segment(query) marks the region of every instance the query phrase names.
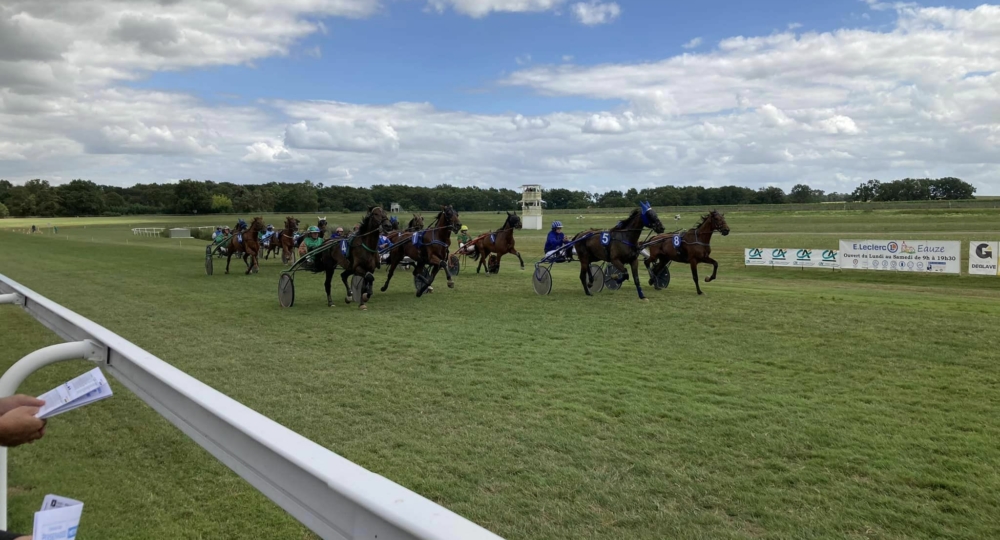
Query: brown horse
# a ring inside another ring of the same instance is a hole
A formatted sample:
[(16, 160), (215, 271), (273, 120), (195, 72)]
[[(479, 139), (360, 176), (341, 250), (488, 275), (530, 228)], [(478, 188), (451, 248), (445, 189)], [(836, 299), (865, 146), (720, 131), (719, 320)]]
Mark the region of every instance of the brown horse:
[(295, 259), (295, 245), (294, 247), (295, 234), (301, 221), (291, 216), (287, 216), (285, 220), (284, 228), (278, 233), (272, 243), (277, 245), (282, 254), (282, 263), (287, 264), (294, 263)]
[(417, 291), (418, 298), (429, 290), (439, 270), (444, 267), (449, 288), (454, 288), (453, 279), (447, 267), (451, 232), (459, 232), (461, 225), (458, 212), (450, 205), (442, 206), (430, 229), (401, 233), (395, 236), (389, 260), (390, 264), (386, 281), (380, 291), (385, 292), (388, 288), (396, 267), (407, 257), (416, 262), (416, 266), (413, 272), (414, 276), (421, 276), (425, 266), (431, 266), (433, 270), (431, 275)]
[[(264, 228), (263, 217), (255, 217), (252, 221), (247, 230), (235, 233), (230, 237), (226, 245), (227, 257), (226, 274), (228, 274), (231, 260), (233, 254), (239, 252), (243, 253), (243, 260), (247, 267), (246, 274), (258, 271), (258, 255), (260, 251), (260, 244), (258, 238), (258, 233)], [(248, 262), (248, 258), (252, 260), (252, 265)]]
[(471, 256), (479, 261), (476, 270), (478, 274), (481, 268), (485, 266), (489, 274), (488, 260), (491, 253), (495, 253), (497, 257), (496, 264), (498, 270), (500, 259), (505, 254), (514, 254), (519, 259), (522, 271), (524, 268), (524, 262), (519, 252), (515, 249), (514, 230), (522, 228), (521, 219), (514, 213), (508, 211), (506, 221), (498, 231), (481, 235), (470, 242), (474, 247), (474, 251), (466, 248), (467, 251), (472, 251)]
[[(381, 207), (371, 206), (363, 219), (358, 232), (347, 236), (327, 240), (322, 246), (329, 248), (317, 256), (312, 268), (313, 272), (326, 272), (326, 278), (324, 284), (329, 306), (334, 306), (331, 290), (332, 277), (337, 267), (345, 268), (341, 276), (347, 294), (344, 302), (349, 303), (358, 299), (360, 309), (365, 310), (373, 292), (374, 272), (378, 265), (379, 257), (377, 249), (379, 234), (387, 233), (392, 229), (388, 215)], [(348, 279), (352, 275), (364, 278), (360, 298), (354, 299)]]
[[(724, 236), (728, 235), (730, 231), (723, 214), (714, 210), (701, 218), (701, 222), (693, 228), (683, 232), (659, 235), (651, 239), (646, 245), (650, 253), (644, 264), (648, 270), (651, 264), (656, 263), (651, 271), (652, 275), (658, 275), (670, 261), (675, 261), (690, 264), (694, 282), (696, 286), (697, 294), (703, 294), (699, 284), (697, 265), (701, 263), (707, 263), (713, 266), (713, 274), (705, 279), (706, 284), (716, 279), (718, 264), (710, 255), (711, 251), (710, 243), (713, 232), (717, 230)], [(655, 282), (651, 278), (650, 285)]]
[(576, 235), (573, 240), (578, 241), (574, 247), (581, 263), (580, 279), (586, 294), (591, 295), (589, 288), (593, 285), (593, 275), (589, 270), (590, 262), (595, 261), (607, 261), (625, 275), (622, 281), (629, 278), (625, 263), (630, 264), (633, 278), (640, 301), (645, 299), (638, 276), (639, 237), (646, 226), (658, 233), (664, 232), (664, 227), (648, 202), (640, 203), (640, 208), (635, 209), (625, 220), (620, 222), (613, 229), (602, 231), (584, 231)]

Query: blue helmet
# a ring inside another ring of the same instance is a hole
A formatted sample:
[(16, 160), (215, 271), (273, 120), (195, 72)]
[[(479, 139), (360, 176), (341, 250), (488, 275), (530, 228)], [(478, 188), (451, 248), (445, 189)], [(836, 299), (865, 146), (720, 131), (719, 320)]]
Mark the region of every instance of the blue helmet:
[(561, 222), (559, 221), (553, 221), (552, 224), (552, 229), (562, 228), (563, 226)]
[(392, 223), (396, 223), (398, 222), (398, 218), (396, 216), (392, 216), (390, 219), (391, 224)]

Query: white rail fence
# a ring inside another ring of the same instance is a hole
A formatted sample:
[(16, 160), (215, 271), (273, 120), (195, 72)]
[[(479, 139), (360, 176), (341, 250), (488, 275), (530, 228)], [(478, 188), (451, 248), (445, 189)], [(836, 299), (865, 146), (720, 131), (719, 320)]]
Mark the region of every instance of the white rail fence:
[[(324, 539), (372, 539), (494, 540), (500, 537), (433, 502), (322, 447), (202, 383), (110, 331), (0, 274), (0, 304), (16, 304), (68, 342), (36, 350), (13, 365), (0, 379), (0, 397), (13, 395), (22, 381), (39, 368), (55, 362), (83, 358), (98, 363), (111, 376), (298, 521)], [(7, 492), (7, 450), (0, 447), (0, 528), (6, 528)]]
[(158, 236), (165, 228), (131, 228), (133, 235), (140, 236)]

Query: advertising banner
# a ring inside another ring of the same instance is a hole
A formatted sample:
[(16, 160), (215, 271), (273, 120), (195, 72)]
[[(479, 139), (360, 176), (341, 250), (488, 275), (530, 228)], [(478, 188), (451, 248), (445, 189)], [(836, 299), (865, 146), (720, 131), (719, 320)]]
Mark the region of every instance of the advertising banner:
[(840, 240), (839, 258), (840, 268), (845, 269), (960, 274), (961, 264), (961, 254), (960, 241), (883, 240)]
[(747, 248), (745, 251), (745, 265), (750, 266), (771, 266), (771, 259), (770, 255), (772, 250), (769, 248)]
[(811, 268), (839, 268), (838, 250), (804, 249), (762, 248), (747, 248), (745, 252), (745, 266), (780, 266)]
[(988, 275), (995, 276), (1000, 275), (1000, 270), (998, 270), (998, 255), (1000, 255), (1000, 242), (993, 242), (971, 241), (969, 248), (969, 264), (968, 273), (974, 275)]

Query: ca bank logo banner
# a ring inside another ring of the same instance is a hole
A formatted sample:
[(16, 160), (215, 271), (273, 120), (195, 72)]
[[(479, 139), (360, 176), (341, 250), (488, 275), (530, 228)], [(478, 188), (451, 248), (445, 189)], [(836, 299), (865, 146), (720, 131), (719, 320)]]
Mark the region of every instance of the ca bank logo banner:
[(998, 256), (1000, 256), (1000, 242), (972, 241), (969, 245), (969, 260), (968, 273), (974, 275), (986, 275), (995, 276), (1000, 275), (1000, 271), (998, 271)]
[(769, 248), (747, 248), (745, 251), (745, 265), (750, 266), (771, 266), (771, 253), (773, 250)]

